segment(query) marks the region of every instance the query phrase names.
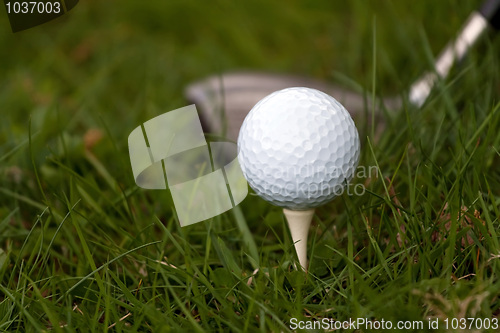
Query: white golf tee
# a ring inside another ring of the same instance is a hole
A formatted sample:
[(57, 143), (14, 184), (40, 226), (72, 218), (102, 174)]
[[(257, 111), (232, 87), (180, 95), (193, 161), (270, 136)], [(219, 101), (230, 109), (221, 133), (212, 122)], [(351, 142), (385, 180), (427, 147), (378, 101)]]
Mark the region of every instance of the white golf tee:
[(314, 213), (314, 209), (300, 211), (296, 210), (283, 209), (283, 212), (287, 220), (292, 238), (299, 261), (300, 264), (305, 271), (307, 271), (308, 262), (307, 257), (307, 244), (308, 234), (310, 226)]

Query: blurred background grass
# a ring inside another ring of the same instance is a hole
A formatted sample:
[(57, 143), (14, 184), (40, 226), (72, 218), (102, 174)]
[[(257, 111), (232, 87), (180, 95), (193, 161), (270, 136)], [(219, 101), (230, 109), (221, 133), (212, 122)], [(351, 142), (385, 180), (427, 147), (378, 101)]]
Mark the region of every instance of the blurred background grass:
[[(168, 191), (143, 191), (135, 187), (128, 157), (127, 136), (139, 124), (161, 113), (187, 105), (182, 93), (186, 84), (208, 75), (241, 69), (305, 75), (385, 95), (403, 92), (416, 77), (430, 67), (432, 59), (456, 32), (479, 1), (289, 1), (285, 2), (179, 1), (93, 1), (83, 1), (60, 19), (23, 32), (11, 34), (4, 9), (0, 9), (0, 192), (1, 302), (2, 329), (18, 330), (57, 329), (56, 320), (82, 331), (107, 328), (115, 322), (117, 330), (166, 329), (285, 330), (288, 316), (325, 316), (343, 318), (361, 316), (421, 319), (449, 308), (447, 314), (459, 314), (464, 303), (454, 301), (487, 291), (478, 315), (498, 315), (497, 263), (487, 261), (498, 246), (494, 233), (481, 248), (482, 264), (474, 260), (478, 249), (472, 245), (461, 253), (452, 241), (436, 242), (431, 224), (445, 215), (462, 213), (462, 203), (492, 214), (487, 224), (491, 233), (498, 229), (497, 200), (499, 195), (498, 154), (498, 112), (492, 112), (499, 95), (499, 39), (484, 38), (422, 112), (393, 120), (372, 153), (365, 137), (362, 164), (380, 163), (382, 174), (397, 182), (399, 205), (385, 198), (381, 179), (369, 186), (369, 197), (340, 199), (318, 212), (312, 244), (312, 276), (305, 282), (302, 273), (287, 270), (293, 254), (280, 210), (251, 195), (237, 210), (192, 227), (179, 228)], [(374, 225), (380, 223), (376, 234), (368, 237), (359, 206)], [(394, 261), (394, 249), (417, 252), (423, 260), (414, 264), (409, 253)], [(471, 273), (481, 275), (479, 279), (454, 285), (449, 281)], [(244, 287), (254, 268), (266, 269), (254, 277), (253, 288)], [(410, 244), (401, 243), (400, 226), (406, 226)], [(472, 151), (471, 139), (486, 142)], [(477, 196), (478, 190), (487, 193), (483, 205)], [(160, 243), (127, 253), (154, 240)], [(451, 304), (438, 305), (440, 294)], [(118, 320), (131, 312), (134, 320)], [(246, 223), (254, 236), (243, 234)], [(31, 122), (32, 143), (28, 143)], [(402, 208), (407, 217), (396, 214)], [(371, 84), (376, 71), (376, 86)]]

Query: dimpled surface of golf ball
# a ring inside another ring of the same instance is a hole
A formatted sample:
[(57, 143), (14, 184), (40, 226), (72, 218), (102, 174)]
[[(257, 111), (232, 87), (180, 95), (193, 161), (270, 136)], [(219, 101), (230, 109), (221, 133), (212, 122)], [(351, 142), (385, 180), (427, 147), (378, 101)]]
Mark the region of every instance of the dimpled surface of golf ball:
[(322, 205), (342, 194), (355, 172), (359, 159), (360, 145), (358, 132), (348, 111), (334, 98), (320, 91), (311, 88), (295, 87), (274, 92), (257, 103), (248, 114), (241, 127), (238, 139), (238, 160), (244, 175), (251, 187), (259, 196), (277, 206), (294, 210), (305, 210)]

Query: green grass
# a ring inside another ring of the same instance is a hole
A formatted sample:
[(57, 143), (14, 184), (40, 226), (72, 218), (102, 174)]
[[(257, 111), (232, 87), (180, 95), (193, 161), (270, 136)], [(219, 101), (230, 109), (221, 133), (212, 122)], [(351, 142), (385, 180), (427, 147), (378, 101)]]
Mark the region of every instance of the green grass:
[[(408, 107), (386, 118), (386, 128), (378, 138), (361, 123), (362, 147), (361, 166), (377, 166), (379, 172), (353, 181), (367, 186), (364, 196), (343, 196), (317, 210), (310, 233), (310, 273), (293, 270), (294, 252), (282, 212), (252, 194), (235, 209), (210, 220), (181, 229), (168, 191), (143, 190), (135, 186), (128, 157), (127, 138), (130, 131), (147, 119), (186, 104), (181, 91), (189, 82), (210, 74), (241, 68), (306, 75), (357, 87), (379, 96), (404, 91), (457, 29), (477, 3), (423, 1), (411, 4), (395, 1), (358, 1), (340, 3), (295, 1), (286, 6), (261, 1), (240, 5), (226, 0), (208, 4), (179, 1), (161, 3), (128, 1), (112, 2), (83, 1), (61, 20), (11, 35), (3, 10), (0, 15), (0, 78), (0, 331), (28, 332), (147, 331), (289, 331), (291, 318), (347, 320), (351, 318), (385, 319), (391, 321), (454, 317), (498, 318), (500, 314), (500, 247), (499, 243), (500, 193), (500, 42), (489, 34), (435, 91), (421, 110)], [(89, 133), (100, 132), (102, 139), (90, 146)]]

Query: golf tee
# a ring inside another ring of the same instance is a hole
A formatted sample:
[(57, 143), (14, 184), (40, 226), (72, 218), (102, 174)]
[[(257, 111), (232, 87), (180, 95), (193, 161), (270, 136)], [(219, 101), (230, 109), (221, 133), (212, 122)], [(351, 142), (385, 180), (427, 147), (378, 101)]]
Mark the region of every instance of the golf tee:
[(299, 262), (303, 269), (307, 271), (308, 262), (307, 257), (307, 244), (308, 234), (310, 226), (314, 213), (314, 209), (300, 211), (296, 210), (283, 209), (283, 212), (287, 220), (288, 224)]

